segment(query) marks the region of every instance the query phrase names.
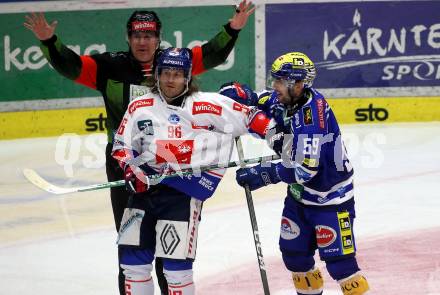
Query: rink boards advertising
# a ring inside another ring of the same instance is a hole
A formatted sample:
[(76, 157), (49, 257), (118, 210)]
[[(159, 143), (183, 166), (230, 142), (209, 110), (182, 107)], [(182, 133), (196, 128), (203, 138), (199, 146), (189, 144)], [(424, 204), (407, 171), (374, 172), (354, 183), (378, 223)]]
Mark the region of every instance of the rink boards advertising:
[[(95, 98), (99, 96), (98, 92), (72, 82), (62, 77), (53, 70), (42, 55), (37, 42), (32, 33), (23, 27), (25, 13), (2, 14), (0, 22), (1, 53), (0, 60), (0, 78), (3, 82), (0, 98), (0, 102), (25, 102), (27, 112), (13, 113), (0, 113), (0, 121), (3, 127), (0, 135), (1, 139), (23, 137), (52, 136), (60, 134), (67, 130), (81, 134), (96, 131), (103, 131), (101, 122), (106, 115), (102, 103), (91, 108), (83, 109), (88, 106), (87, 100), (74, 106), (82, 108), (74, 110), (50, 110), (45, 113), (31, 111), (34, 104), (38, 106), (41, 100), (80, 98)], [(129, 9), (66, 11), (47, 12), (46, 17), (49, 21), (58, 20), (57, 33), (63, 42), (79, 54), (90, 54), (108, 51), (126, 51), (125, 23), (134, 9)], [(163, 21), (162, 46), (191, 47), (204, 43), (215, 35), (233, 14), (232, 6), (198, 6), (191, 7), (153, 8)], [(254, 21), (252, 16), (248, 25), (240, 32), (240, 41), (228, 58), (226, 62), (198, 78), (198, 83), (205, 91), (217, 91), (221, 81), (235, 79), (253, 85), (255, 79), (254, 72), (248, 69), (255, 68)], [(26, 127), (18, 128), (11, 119), (18, 116), (30, 124)], [(73, 105), (66, 100), (66, 109)], [(71, 120), (63, 121), (67, 118), (72, 118), (72, 113), (75, 117)], [(0, 111), (8, 111), (7, 107), (3, 107)]]
[[(426, 121), (440, 121), (440, 21), (437, 16), (440, 9), (440, 1), (373, 2), (336, 2), (277, 4), (259, 5), (261, 19), (252, 18), (246, 28), (241, 32), (237, 46), (226, 62), (215, 70), (205, 74), (199, 79), (202, 90), (215, 91), (224, 82), (234, 79), (255, 86), (255, 60), (265, 60), (266, 72), (274, 58), (288, 51), (302, 51), (309, 55), (317, 65), (318, 75), (314, 86), (324, 93), (341, 123), (372, 123)], [(24, 13), (5, 13), (1, 13), (0, 28), (0, 77), (3, 82), (0, 94), (0, 139), (31, 137), (54, 136), (67, 132), (82, 134), (93, 132), (104, 132), (106, 114), (99, 93), (76, 84), (60, 76), (47, 64), (32, 33), (23, 28)], [(48, 20), (59, 20), (57, 31), (63, 42), (80, 54), (91, 54), (95, 52), (126, 50), (125, 33), (125, 22), (133, 9), (105, 9), (98, 10), (51, 11), (46, 14)], [(230, 6), (199, 6), (193, 7), (155, 8), (164, 23), (163, 45), (191, 47), (212, 37), (232, 14)], [(192, 19), (197, 19), (197, 30), (193, 27)], [(82, 99), (73, 104), (71, 99)], [(18, 119), (25, 124), (16, 124)], [(262, 47), (259, 40), (265, 40)], [(266, 49), (255, 51), (256, 47)], [(89, 27), (92, 19), (94, 26)]]
[(438, 96), (440, 83), (440, 21), (439, 17), (440, 1), (384, 1), (375, 2), (272, 4), (266, 5), (266, 69), (270, 69), (271, 62), (285, 52), (294, 51), (304, 52), (316, 63), (318, 75), (314, 86), (323, 92), (326, 97), (338, 99), (329, 99), (340, 121), (344, 123), (418, 121), (427, 121), (440, 120), (440, 101)]

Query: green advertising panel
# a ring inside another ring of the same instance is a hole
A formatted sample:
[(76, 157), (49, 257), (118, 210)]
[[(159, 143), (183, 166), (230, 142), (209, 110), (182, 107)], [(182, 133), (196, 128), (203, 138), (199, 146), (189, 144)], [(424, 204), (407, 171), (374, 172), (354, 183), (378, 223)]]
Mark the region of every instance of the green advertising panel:
[[(1, 85), (0, 96), (0, 101), (36, 100), (43, 99), (89, 97), (100, 96), (98, 92), (77, 84), (59, 75), (48, 65), (39, 48), (39, 43), (32, 33), (23, 27), (25, 13), (15, 13), (13, 14), (0, 14), (0, 35), (1, 39), (0, 48), (1, 53), (0, 60), (1, 65), (0, 76)], [(125, 29), (126, 21), (134, 9), (117, 9), (113, 10), (46, 12), (46, 17), (49, 21), (58, 20), (56, 33), (63, 42), (80, 54), (90, 54), (107, 51), (124, 51), (129, 48), (126, 42)], [(208, 40), (218, 33), (221, 28), (233, 14), (232, 6), (202, 6), (204, 7), (154, 8), (163, 23), (162, 46), (192, 47)], [(224, 64), (204, 74), (198, 79), (201, 89), (205, 91), (216, 91), (222, 83), (232, 80), (237, 80), (254, 85), (255, 54), (254, 43), (254, 21), (252, 16), (245, 29), (241, 31), (236, 47)]]

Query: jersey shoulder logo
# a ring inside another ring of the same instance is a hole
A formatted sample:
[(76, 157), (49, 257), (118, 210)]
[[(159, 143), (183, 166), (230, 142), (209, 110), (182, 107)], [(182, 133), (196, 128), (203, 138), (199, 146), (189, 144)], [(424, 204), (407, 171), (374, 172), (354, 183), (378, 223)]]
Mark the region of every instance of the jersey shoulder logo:
[(326, 128), (325, 127), (325, 118), (324, 120), (325, 115), (324, 104), (324, 100), (322, 99), (317, 99), (316, 102), (318, 114), (319, 126), (322, 129)]
[(144, 132), (144, 134), (149, 135), (154, 135), (154, 129), (152, 120), (148, 119), (146, 120), (142, 120), (137, 122), (138, 128), (139, 130)]
[(303, 114), (303, 119), (304, 125), (313, 125), (313, 121), (312, 110), (310, 106), (306, 106), (302, 108)]
[(153, 106), (154, 102), (154, 100), (153, 98), (149, 98), (147, 99), (143, 99), (135, 101), (134, 102), (130, 104), (128, 111), (129, 111), (129, 114), (133, 114), (132, 113), (137, 110), (136, 109), (144, 107), (148, 107)]

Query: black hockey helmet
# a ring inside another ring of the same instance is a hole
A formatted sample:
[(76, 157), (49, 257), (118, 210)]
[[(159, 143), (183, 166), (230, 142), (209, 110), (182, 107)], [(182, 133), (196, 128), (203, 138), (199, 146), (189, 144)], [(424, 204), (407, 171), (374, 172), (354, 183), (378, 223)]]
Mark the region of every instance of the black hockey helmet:
[(130, 17), (127, 22), (127, 35), (130, 36), (133, 32), (140, 31), (153, 31), (158, 38), (160, 36), (161, 28), (161, 22), (157, 14), (153, 11), (134, 11)]

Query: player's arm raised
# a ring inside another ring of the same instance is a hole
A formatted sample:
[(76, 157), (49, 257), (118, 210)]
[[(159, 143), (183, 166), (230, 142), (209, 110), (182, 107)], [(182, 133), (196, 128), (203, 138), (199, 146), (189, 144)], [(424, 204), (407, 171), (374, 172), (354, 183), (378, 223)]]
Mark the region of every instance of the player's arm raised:
[(197, 75), (202, 73), (225, 62), (234, 47), (240, 31), (247, 23), (249, 17), (254, 13), (255, 9), (251, 2), (244, 0), (237, 6), (235, 13), (226, 25), (224, 25), (221, 31), (206, 43), (203, 45), (192, 48), (193, 58), (193, 65), (192, 74)]
[(80, 56), (63, 44), (55, 33), (57, 21), (54, 21), (49, 24), (43, 13), (32, 13), (25, 16), (26, 20), (24, 24), (25, 27), (34, 33), (35, 37), (41, 41), (40, 47), (44, 55), (52, 66), (61, 74), (67, 78), (75, 81), (93, 89), (96, 89), (96, 81), (97, 65), (94, 59), (89, 56)]

